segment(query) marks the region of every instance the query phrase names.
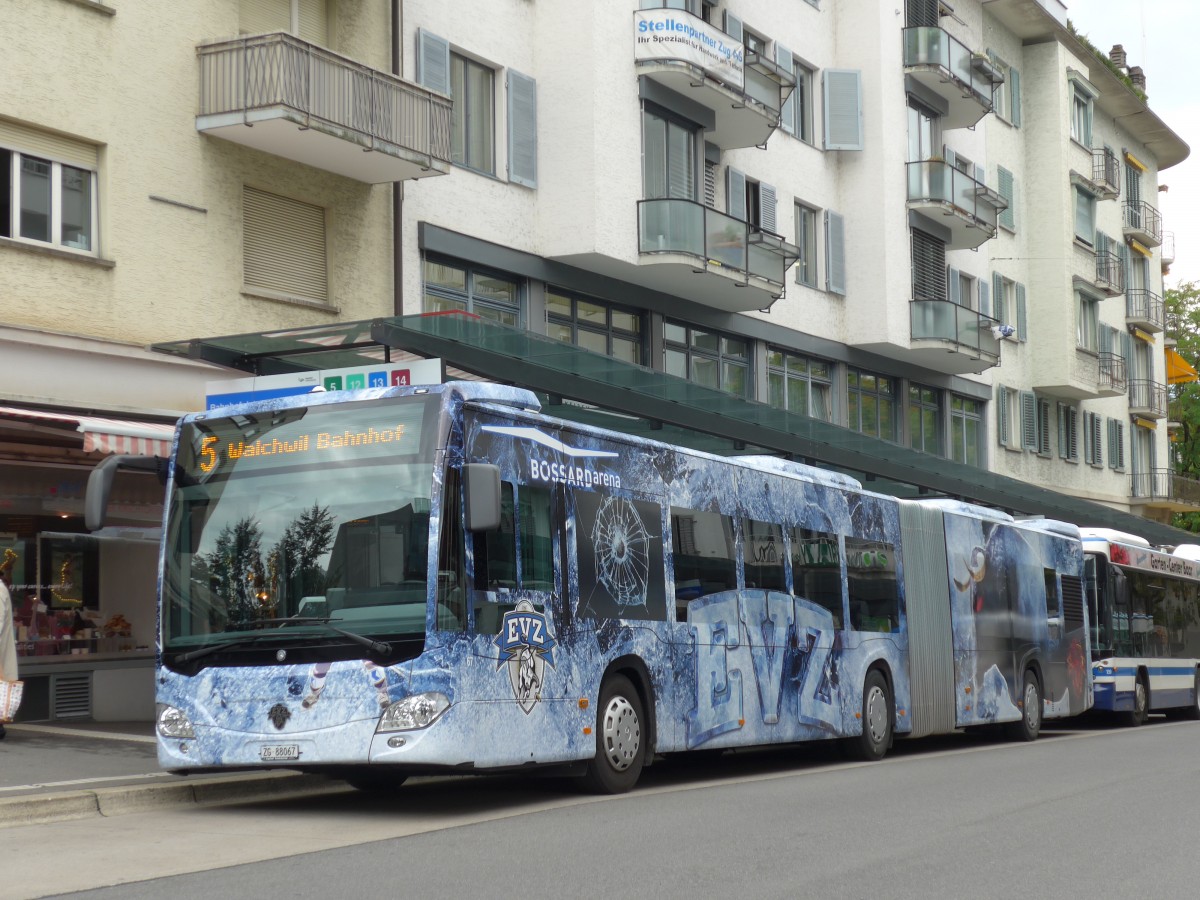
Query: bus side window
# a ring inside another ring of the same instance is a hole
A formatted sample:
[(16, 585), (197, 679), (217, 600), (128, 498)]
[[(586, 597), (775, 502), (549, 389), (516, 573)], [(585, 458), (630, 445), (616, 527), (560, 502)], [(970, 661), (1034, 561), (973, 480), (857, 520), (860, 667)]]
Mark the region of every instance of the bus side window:
[(510, 482), (501, 482), (501, 521), (499, 529), (474, 534), (474, 588), (478, 591), (512, 589), (516, 587), (516, 539), (514, 507), (514, 488)]
[(747, 589), (756, 589), (787, 592), (785, 562), (786, 556), (781, 526), (748, 519), (742, 519), (744, 565), (744, 584)]
[(689, 602), (704, 596), (737, 589), (736, 555), (734, 522), (731, 517), (716, 513), (671, 507), (673, 565), (677, 621), (686, 621), (686, 607)]
[(448, 470), (446, 477), (442, 518), (440, 526), (437, 597), (437, 629), (443, 631), (461, 631), (467, 626), (467, 611), (464, 587), (464, 546), (458, 470)]
[(518, 538), (520, 548), (519, 585), (522, 590), (550, 593), (554, 590), (552, 512), (550, 489), (521, 484), (518, 493), (519, 519), (520, 528)]
[(890, 543), (864, 540), (848, 536), (845, 540), (851, 627), (860, 631), (879, 632), (890, 632), (898, 629), (899, 625), (897, 584), (895, 566), (895, 548)]
[(1047, 617), (1057, 619), (1060, 613), (1060, 609), (1058, 593), (1057, 574), (1055, 569), (1049, 568), (1044, 568), (1044, 579), (1046, 598), (1046, 603)]
[(844, 627), (841, 554), (837, 535), (803, 528), (794, 528), (789, 530), (793, 594), (829, 610), (833, 617), (835, 629), (840, 630)]
[(578, 566), (576, 609), (579, 618), (666, 621), (668, 617), (666, 597), (663, 538), (663, 509), (658, 501), (627, 498), (589, 490), (577, 489), (571, 492), (575, 513), (575, 544)]

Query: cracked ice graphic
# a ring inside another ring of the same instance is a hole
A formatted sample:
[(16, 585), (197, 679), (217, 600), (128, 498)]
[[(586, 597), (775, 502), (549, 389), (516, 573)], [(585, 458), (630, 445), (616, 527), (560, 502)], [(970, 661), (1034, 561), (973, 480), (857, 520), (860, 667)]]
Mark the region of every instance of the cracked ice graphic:
[(649, 536), (639, 515), (629, 501), (616, 497), (606, 497), (597, 513), (591, 535), (598, 572), (597, 576), (620, 608), (646, 604), (649, 569), (648, 544)]

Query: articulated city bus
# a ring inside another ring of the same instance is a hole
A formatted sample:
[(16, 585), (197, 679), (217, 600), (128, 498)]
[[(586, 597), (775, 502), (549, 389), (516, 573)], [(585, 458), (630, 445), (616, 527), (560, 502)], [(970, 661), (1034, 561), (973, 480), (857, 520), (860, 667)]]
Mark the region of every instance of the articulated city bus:
[[(413, 773), (488, 772), (549, 765), (581, 775), (598, 792), (628, 791), (644, 766), (669, 753), (837, 738), (863, 759), (881, 759), (894, 739), (997, 724), (1021, 741), (1036, 739), (1043, 719), (1080, 713), (1091, 705), (1082, 548), (1076, 527), (1050, 521), (1016, 521), (1002, 513), (948, 501), (906, 501), (869, 492), (849, 477), (769, 457), (724, 458), (542, 416), (535, 395), (521, 389), (477, 383), (316, 394), (254, 403), (184, 417), (170, 463), (161, 562), (157, 691), (159, 760), (171, 772), (276, 766), (335, 774), (358, 786), (394, 786)], [(89, 486), (88, 518), (98, 523), (119, 457), (98, 468)]]
[(1151, 710), (1189, 719), (1200, 719), (1200, 561), (1200, 546), (1184, 545), (1169, 553), (1154, 549), (1142, 538), (1105, 529), (1082, 529), (1085, 558), (1085, 580), (1091, 627), (1092, 664), (1096, 710), (1119, 713), (1129, 725), (1142, 725)]

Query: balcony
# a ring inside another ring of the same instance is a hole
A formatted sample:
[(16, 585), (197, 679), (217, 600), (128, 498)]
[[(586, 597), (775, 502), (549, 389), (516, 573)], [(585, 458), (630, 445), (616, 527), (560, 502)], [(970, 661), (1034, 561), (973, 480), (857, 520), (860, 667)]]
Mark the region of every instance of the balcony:
[(947, 102), (950, 111), (939, 120), (944, 130), (974, 126), (993, 109), (993, 91), (996, 85), (1003, 83), (1003, 78), (984, 55), (975, 53), (939, 27), (906, 27), (902, 31), (904, 72)]
[(1172, 231), (1164, 231), (1162, 237), (1162, 242), (1160, 252), (1161, 265), (1165, 274), (1170, 264), (1174, 262), (1175, 256), (1175, 233)]
[(1096, 382), (1099, 396), (1104, 397), (1122, 396), (1127, 390), (1126, 360), (1120, 355), (1106, 350), (1098, 354), (1098, 365)]
[(777, 235), (753, 229), (745, 222), (693, 201), (680, 199), (651, 199), (638, 202), (638, 241), (640, 284), (682, 296), (730, 312), (741, 312), (766, 308), (783, 296), (786, 270), (799, 258), (799, 248), (786, 242)]
[(284, 33), (271, 33), (198, 46), (200, 68), (198, 131), (365, 183), (385, 183), (446, 174), (450, 171), (451, 99)]
[(1160, 245), (1162, 241), (1162, 226), (1161, 215), (1158, 210), (1145, 201), (1124, 203), (1124, 215), (1123, 234), (1128, 238), (1132, 238), (1145, 245), (1151, 247)]
[(1167, 390), (1165, 385), (1145, 379), (1133, 379), (1128, 382), (1129, 400), (1129, 410), (1130, 414), (1153, 419), (1162, 419), (1166, 417), (1168, 408), (1167, 403)]
[(1165, 304), (1160, 296), (1146, 289), (1129, 289), (1126, 294), (1126, 324), (1137, 326), (1151, 332), (1163, 332), (1165, 328)]
[(1120, 164), (1116, 154), (1109, 148), (1094, 148), (1092, 152), (1092, 176), (1091, 181), (1094, 188), (1093, 193), (1099, 199), (1114, 199), (1120, 195)]
[(1000, 339), (991, 329), (999, 324), (997, 320), (964, 306), (943, 299), (917, 299), (910, 302), (910, 316), (912, 361), (947, 374), (979, 373), (1000, 363)]
[(1169, 309), (1165, 309), (1164, 316), (1164, 330), (1163, 341), (1165, 347), (1174, 347), (1178, 345), (1177, 337), (1180, 327), (1180, 321), (1177, 313), (1173, 313)]
[(1157, 469), (1142, 473), (1130, 474), (1131, 497), (1148, 507), (1180, 512), (1193, 511), (1200, 507), (1200, 481), (1177, 475), (1168, 469)]
[(1095, 255), (1095, 274), (1094, 285), (1108, 297), (1117, 296), (1124, 292), (1124, 270), (1119, 256), (1111, 250), (1096, 250)]
[(785, 101), (795, 85), (794, 75), (760, 54), (746, 51), (743, 43), (698, 17), (677, 9), (644, 9), (635, 12), (634, 45), (636, 70), (638, 74), (699, 104), (714, 115), (713, 127), (705, 133), (705, 140), (724, 150), (764, 145), (780, 123), (780, 114)]
[(974, 249), (995, 236), (999, 213), (1007, 207), (1007, 203), (1001, 195), (943, 160), (930, 160), (907, 163), (907, 205), (909, 209), (921, 211), (928, 215), (939, 215), (938, 222), (950, 230), (951, 238), (946, 246), (947, 250)]

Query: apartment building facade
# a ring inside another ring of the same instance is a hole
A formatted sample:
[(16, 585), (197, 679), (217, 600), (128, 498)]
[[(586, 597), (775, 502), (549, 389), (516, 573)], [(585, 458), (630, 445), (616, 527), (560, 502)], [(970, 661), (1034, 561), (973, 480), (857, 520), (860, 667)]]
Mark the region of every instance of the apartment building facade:
[[(105, 448), (86, 438), (87, 416), (142, 437), (203, 400), (203, 385), (228, 371), (145, 350), (152, 343), (221, 334), (267, 333), (396, 315), (458, 311), (829, 423), (859, 434), (881, 461), (902, 448), (1163, 520), (1173, 507), (1168, 480), (1158, 172), (1185, 159), (1189, 148), (1069, 29), (1059, 0), (912, 0), (898, 7), (869, 0), (626, 0), (592, 4), (553, 0), (209, 0), (181, 5), (160, 0), (14, 0), (0, 9), (5, 93), (0, 100), (0, 343), (5, 347), (0, 420), (0, 476), (27, 485), (0, 531), (27, 567), (22, 576), (45, 601), (64, 562), (94, 566), (81, 607), (134, 619), (132, 647), (152, 644), (152, 610), (122, 608), (104, 573), (122, 566), (50, 534), (78, 532), (78, 484)], [(153, 490), (130, 476), (127, 527), (154, 526)]]

